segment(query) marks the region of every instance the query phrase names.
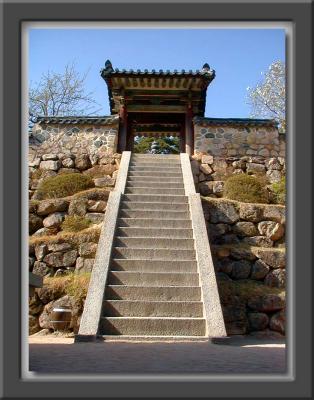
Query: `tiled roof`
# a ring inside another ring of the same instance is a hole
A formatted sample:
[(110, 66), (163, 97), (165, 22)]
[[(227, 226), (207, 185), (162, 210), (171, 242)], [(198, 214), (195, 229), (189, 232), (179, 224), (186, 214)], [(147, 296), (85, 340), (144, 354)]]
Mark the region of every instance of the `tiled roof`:
[(193, 119), (194, 123), (204, 124), (221, 125), (227, 125), (250, 126), (269, 126), (278, 127), (278, 122), (272, 119), (262, 119), (240, 118), (218, 118), (200, 117), (196, 117)]
[(206, 63), (201, 70), (175, 70), (172, 71), (168, 70), (156, 70), (154, 69), (150, 71), (147, 69), (141, 70), (139, 69), (135, 70), (131, 69), (129, 70), (123, 69), (119, 70), (118, 68), (113, 69), (111, 62), (107, 60), (104, 68), (100, 72), (103, 77), (110, 75), (117, 75), (121, 74), (126, 75), (132, 75), (136, 76), (140, 75), (159, 76), (180, 76), (184, 75), (193, 76), (209, 76), (213, 78), (215, 77), (215, 70), (211, 69), (209, 65)]
[(119, 119), (119, 115), (113, 115), (109, 116), (64, 116), (60, 117), (56, 116), (41, 116), (37, 117), (37, 123), (42, 124), (87, 124), (104, 125), (108, 125), (114, 123)]

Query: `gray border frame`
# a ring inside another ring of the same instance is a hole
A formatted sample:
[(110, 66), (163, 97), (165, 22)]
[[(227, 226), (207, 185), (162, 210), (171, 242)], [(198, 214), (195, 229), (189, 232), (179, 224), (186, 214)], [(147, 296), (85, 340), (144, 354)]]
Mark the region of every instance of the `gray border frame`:
[[(4, 120), (2, 155), (4, 176), (1, 181), (4, 198), (2, 211), (3, 231), (3, 283), (3, 315), (5, 323), (3, 334), (5, 368), (1, 376), (4, 380), (3, 397), (36, 398), (47, 392), (55, 398), (64, 397), (91, 398), (90, 393), (95, 397), (148, 397), (152, 394), (162, 397), (230, 397), (254, 397), (254, 393), (266, 397), (307, 398), (311, 396), (311, 321), (312, 314), (308, 308), (311, 300), (312, 210), (311, 212), (313, 182), (311, 153), (312, 149), (311, 126), (311, 87), (312, 49), (310, 40), (313, 8), (311, 3), (280, 1), (273, 3), (268, 1), (249, 3), (228, 2), (220, 1), (190, 3), (178, 2), (166, 3), (122, 3), (118, 0), (114, 2), (90, 2), (83, 4), (77, 2), (15, 3), (3, 3), (4, 21), (4, 105), (3, 110)], [(117, 21), (137, 20), (148, 21), (246, 21), (293, 21), (295, 28), (295, 59), (296, 63), (293, 88), (296, 96), (294, 122), (289, 131), (295, 132), (298, 126), (298, 137), (289, 135), (288, 152), (289, 161), (288, 170), (289, 182), (288, 217), (289, 231), (288, 246), (289, 262), (303, 269), (296, 275), (295, 318), (297, 328), (294, 342), (295, 354), (295, 379), (289, 382), (237, 382), (181, 382), (169, 381), (151, 382), (146, 379), (140, 382), (126, 380), (122, 382), (83, 382), (49, 381), (22, 381), (20, 377), (21, 353), (20, 347), (21, 317), (20, 295), (21, 291), (20, 268), (22, 237), (21, 200), (21, 126), (20, 115), (21, 103), (20, 24), (22, 20), (35, 20), (42, 21), (61, 20), (60, 15), (64, 21), (98, 21), (102, 20)]]

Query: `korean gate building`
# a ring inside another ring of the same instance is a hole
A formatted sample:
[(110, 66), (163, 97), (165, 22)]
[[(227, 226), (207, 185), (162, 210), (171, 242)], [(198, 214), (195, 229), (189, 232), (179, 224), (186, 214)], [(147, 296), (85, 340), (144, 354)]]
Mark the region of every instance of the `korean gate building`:
[[(34, 127), (30, 141), (30, 151), (40, 155), (46, 153), (96, 154), (100, 152), (121, 152), (125, 150), (132, 150), (135, 136), (147, 136), (154, 137), (175, 136), (180, 139), (180, 151), (190, 154), (209, 154), (216, 158), (251, 156), (272, 157), (285, 157), (285, 144), (278, 132), (277, 123), (272, 119), (212, 118), (204, 116), (205, 110), (207, 90), (215, 77), (215, 72), (206, 62), (200, 71), (135, 70), (114, 69), (109, 59), (101, 71), (101, 76), (107, 84), (111, 116), (61, 116), (39, 117)], [(227, 92), (221, 96), (228, 96)]]

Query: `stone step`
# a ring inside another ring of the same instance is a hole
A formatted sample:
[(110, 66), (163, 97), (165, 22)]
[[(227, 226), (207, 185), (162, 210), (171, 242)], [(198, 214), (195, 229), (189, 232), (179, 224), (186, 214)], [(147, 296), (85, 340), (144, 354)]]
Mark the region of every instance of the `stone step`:
[(129, 172), (132, 171), (136, 171), (140, 172), (144, 171), (151, 172), (158, 172), (162, 173), (166, 172), (173, 173), (182, 173), (181, 167), (179, 165), (177, 166), (170, 166), (172, 167), (160, 165), (153, 167), (155, 166), (149, 167), (140, 165), (136, 165), (134, 166), (130, 166), (129, 168)]
[(193, 238), (193, 229), (171, 228), (155, 228), (133, 227), (118, 227), (116, 234), (117, 236), (126, 237), (140, 237), (153, 238), (151, 237), (158, 238), (184, 238), (189, 239)]
[(183, 343), (198, 342), (196, 343), (204, 342), (208, 343), (209, 339), (207, 336), (191, 336), (187, 335), (183, 336), (167, 335), (162, 336), (158, 335), (126, 335), (99, 335), (98, 337), (107, 342), (113, 342), (117, 343), (121, 342), (126, 343), (124, 342), (131, 343), (146, 342), (153, 343), (151, 342), (157, 343), (164, 342), (168, 343), (169, 342)]
[(192, 302), (188, 301), (136, 301), (114, 300), (106, 300), (104, 303), (103, 315), (107, 317), (164, 317), (203, 317), (203, 303), (200, 301), (196, 301)]
[(189, 204), (187, 203), (172, 203), (150, 202), (134, 202), (122, 201), (120, 204), (120, 208), (126, 210), (124, 209), (133, 210), (144, 211), (148, 210), (153, 211), (164, 211), (165, 209), (169, 211), (189, 211)]
[(137, 181), (152, 183), (150, 184), (159, 183), (178, 183), (183, 184), (183, 177), (174, 177), (154, 176), (142, 175), (136, 176), (138, 175), (131, 175), (133, 176), (128, 176), (127, 181), (128, 182), (139, 182)]
[(131, 161), (129, 165), (131, 167), (137, 167), (139, 166), (147, 168), (152, 169), (160, 167), (166, 168), (167, 167), (173, 168), (174, 167), (181, 168), (181, 164), (180, 161), (176, 160), (170, 161), (162, 161), (156, 162), (158, 161), (152, 162), (144, 160), (139, 160), (137, 161)]
[(109, 285), (106, 287), (105, 300), (121, 300), (164, 301), (201, 301), (201, 288), (198, 286), (193, 287), (191, 286), (166, 286), (162, 287), (140, 286)]
[(194, 336), (204, 336), (206, 328), (205, 323), (205, 319), (201, 318), (166, 318), (152, 317), (148, 318), (142, 317), (102, 317), (100, 321), (100, 334), (119, 335), (166, 335), (187, 336), (185, 335)]
[(127, 194), (162, 194), (167, 195), (165, 194), (173, 195), (171, 194), (178, 195), (185, 195), (185, 190), (182, 188), (168, 188), (170, 187), (165, 188), (142, 187), (126, 187), (125, 192)]
[(184, 186), (183, 181), (179, 182), (152, 182), (148, 180), (147, 181), (138, 179), (140, 180), (134, 181), (127, 181), (126, 186), (128, 188), (138, 187), (145, 188), (157, 188), (155, 187), (162, 188), (175, 188), (184, 189)]
[(197, 272), (197, 262), (190, 260), (181, 260), (179, 261), (175, 260), (166, 262), (163, 260), (139, 259), (121, 259), (115, 258), (111, 260), (110, 267), (112, 271), (125, 271), (148, 272), (189, 272), (193, 273)]
[(149, 249), (194, 249), (194, 239), (174, 238), (161, 238), (147, 237), (149, 238), (143, 237), (117, 237), (116, 235), (114, 242), (116, 247), (125, 247), (135, 249), (144, 249), (142, 250)]
[(182, 249), (146, 248), (141, 248), (113, 247), (113, 258), (138, 259), (145, 259), (170, 261), (175, 260), (196, 260), (196, 255), (194, 249)]
[(161, 273), (157, 272), (148, 272), (114, 271), (110, 271), (108, 277), (108, 284), (111, 285), (143, 286), (199, 286), (199, 277), (198, 273), (181, 273), (165, 272)]
[(169, 218), (173, 218), (178, 217), (177, 219), (166, 219), (168, 214), (173, 214), (175, 213), (155, 211), (137, 211), (121, 210), (117, 223), (117, 227), (133, 227), (156, 228), (175, 228), (190, 229), (192, 226), (191, 220), (188, 218), (189, 214), (185, 212), (178, 212), (174, 215), (169, 215)]
[(164, 160), (162, 161), (171, 160), (176, 160), (180, 161), (180, 155), (174, 154), (144, 154), (134, 153), (136, 154), (132, 154), (131, 161), (136, 160), (141, 160), (145, 159), (150, 160)]
[(175, 203), (183, 203), (188, 204), (188, 197), (184, 195), (173, 195), (175, 194), (170, 195), (166, 194), (167, 195), (157, 194), (159, 195), (147, 194), (123, 194), (121, 200), (124, 201), (146, 202), (154, 202)]
[(155, 177), (153, 176), (161, 177), (165, 177), (182, 178), (182, 172), (171, 172), (159, 171), (149, 170), (141, 171), (135, 170), (137, 171), (129, 171), (128, 174), (128, 178), (134, 176), (150, 176)]

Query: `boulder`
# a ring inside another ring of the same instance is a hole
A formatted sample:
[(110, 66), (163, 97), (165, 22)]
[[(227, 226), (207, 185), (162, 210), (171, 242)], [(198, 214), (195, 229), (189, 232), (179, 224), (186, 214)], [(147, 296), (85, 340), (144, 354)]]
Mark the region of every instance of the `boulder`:
[(214, 160), (213, 156), (211, 155), (202, 155), (201, 158), (201, 163), (204, 164), (212, 164)]
[(41, 160), (41, 157), (36, 157), (34, 160), (28, 163), (29, 167), (38, 168), (40, 164)]
[(280, 181), (282, 177), (282, 173), (278, 170), (268, 170), (266, 174), (267, 177), (269, 182), (271, 183), (275, 183), (280, 182)]
[(54, 252), (49, 254), (48, 254), (44, 257), (43, 261), (50, 266), (55, 268), (59, 268), (64, 266), (63, 261), (63, 253), (61, 252)]
[(200, 172), (200, 165), (198, 161), (194, 160), (192, 160), (191, 163), (192, 174), (198, 176)]
[(233, 165), (234, 169), (240, 169), (242, 171), (246, 166), (246, 162), (244, 160), (240, 159), (241, 160), (237, 160), (233, 162), (232, 163), (232, 167)]
[(220, 260), (216, 263), (217, 265), (217, 272), (220, 272), (224, 274), (230, 275), (232, 271), (232, 260), (229, 259), (229, 258), (225, 258)]
[(242, 279), (246, 279), (249, 277), (251, 270), (251, 263), (245, 260), (238, 260), (240, 261), (236, 261), (232, 262), (232, 269), (231, 276), (232, 278), (237, 280)]
[(47, 161), (41, 161), (40, 164), (40, 169), (56, 171), (58, 171), (61, 166), (61, 162), (58, 160), (56, 161), (51, 160)]
[[(52, 326), (50, 321), (51, 319), (51, 314), (54, 308), (59, 308), (63, 307), (72, 309), (73, 305), (70, 297), (66, 295), (62, 297), (55, 301), (52, 301), (47, 304), (46, 305), (42, 313), (39, 318), (39, 323), (41, 328), (48, 329), (52, 329)], [(70, 323), (70, 327), (71, 329), (71, 325)]]
[(265, 161), (265, 165), (268, 170), (281, 170), (282, 168), (282, 166), (277, 158), (269, 158), (269, 159)]
[(271, 221), (263, 221), (258, 224), (258, 230), (260, 234), (265, 236), (273, 241), (276, 241), (282, 238), (284, 234), (284, 229), (283, 225), (277, 222)]
[(238, 244), (240, 243), (239, 239), (237, 235), (230, 233), (232, 234), (228, 234), (221, 236), (218, 242), (220, 244)]
[(214, 181), (213, 184), (212, 189), (214, 194), (218, 197), (222, 197), (223, 195), (224, 185), (224, 181)]
[(75, 273), (78, 273), (76, 274), (91, 272), (93, 268), (94, 262), (96, 260), (92, 259), (87, 259), (82, 257), (78, 257), (76, 261), (75, 269)]
[(45, 154), (43, 155), (42, 156), (42, 160), (46, 161), (51, 160), (55, 161), (58, 160), (58, 155), (56, 154)]
[(43, 277), (47, 275), (50, 275), (51, 271), (49, 267), (44, 262), (36, 261), (34, 264), (33, 271), (31, 271), (35, 274)]
[(254, 223), (250, 222), (240, 221), (241, 222), (237, 222), (233, 227), (233, 232), (239, 236), (243, 237), (246, 236), (254, 236), (258, 234), (258, 231)]
[(48, 252), (48, 248), (46, 244), (38, 244), (40, 245), (35, 245), (35, 252), (36, 258), (38, 261), (42, 261), (44, 257)]
[(113, 187), (115, 184), (115, 179), (111, 177), (108, 175), (105, 176), (101, 178), (98, 178), (94, 179), (94, 183), (96, 187)]
[(93, 224), (99, 224), (103, 222), (105, 214), (103, 213), (87, 213), (86, 216), (86, 218), (90, 220)]
[(94, 258), (97, 250), (97, 244), (92, 242), (85, 242), (87, 243), (82, 243), (79, 247), (79, 254), (81, 257), (90, 258)]
[(252, 267), (250, 279), (259, 280), (263, 280), (268, 273), (270, 269), (270, 267), (265, 263), (261, 260), (256, 260)]
[(117, 169), (117, 166), (112, 164), (108, 164), (106, 165), (98, 165), (91, 168), (83, 172), (83, 174), (88, 175), (92, 177), (96, 177), (96, 176), (100, 177), (108, 175), (112, 175)]
[(284, 335), (285, 333), (285, 310), (281, 310), (273, 315), (270, 320), (270, 324), (269, 325), (271, 330), (278, 332), (279, 332)]
[(238, 246), (234, 246), (230, 248), (230, 256), (237, 260), (247, 260), (252, 261), (256, 260), (256, 256), (254, 255), (250, 249), (244, 247)]
[(228, 166), (227, 162), (223, 159), (215, 159), (212, 165), (212, 167), (215, 172), (218, 171), (224, 172), (226, 171)]
[(277, 249), (253, 249), (254, 254), (272, 268), (274, 269), (281, 268), (285, 268), (286, 264), (286, 260), (285, 251)]
[(45, 216), (55, 212), (63, 212), (67, 210), (69, 202), (65, 200), (61, 199), (50, 199), (48, 200), (44, 200), (39, 203), (37, 210), (37, 214), (43, 216)]
[(251, 331), (259, 331), (263, 330), (268, 326), (269, 322), (269, 317), (264, 313), (260, 313), (256, 312), (258, 313), (248, 313), (248, 317), (249, 325)]
[(65, 213), (63, 212), (56, 212), (51, 214), (43, 220), (43, 223), (44, 227), (49, 228), (54, 227), (59, 228), (61, 225), (65, 217)]
[(84, 216), (86, 213), (87, 206), (88, 202), (87, 198), (75, 198), (70, 201), (68, 212), (69, 215), (73, 215)]
[(107, 204), (107, 202), (101, 200), (97, 201), (92, 200), (88, 200), (87, 209), (90, 212), (105, 212)]
[(201, 182), (199, 185), (199, 191), (202, 196), (207, 196), (213, 193), (213, 182), (211, 181), (207, 181), (203, 182), (199, 181)]
[(40, 326), (38, 317), (33, 315), (29, 315), (29, 335), (32, 335), (39, 331), (40, 331)]
[(274, 294), (264, 294), (266, 295), (259, 296), (255, 296), (251, 297), (248, 301), (248, 305), (252, 310), (260, 312), (264, 312), (268, 313), (271, 312), (275, 312), (283, 309), (285, 305), (285, 301), (278, 295)]
[(32, 235), (35, 236), (47, 236), (56, 235), (58, 232), (58, 228), (54, 227), (48, 228), (45, 227), (41, 228)]
[(75, 164), (73, 159), (69, 157), (62, 159), (62, 166), (66, 168), (72, 168), (70, 169), (74, 168)]
[(106, 155), (106, 156), (101, 157), (99, 161), (100, 166), (101, 165), (108, 164), (115, 164), (115, 158), (111, 156)]
[(266, 170), (264, 165), (263, 164), (253, 163), (248, 163), (246, 164), (247, 170), (245, 171), (249, 174), (260, 174), (265, 173)]
[(213, 171), (211, 167), (207, 164), (201, 164), (199, 168), (201, 172), (205, 174), (206, 175), (211, 174)]
[(75, 160), (75, 168), (81, 171), (86, 170), (91, 167), (91, 162), (88, 155), (86, 154), (80, 154), (82, 155), (78, 155)]
[(250, 237), (247, 237), (243, 238), (243, 243), (244, 243), (250, 246), (266, 247), (269, 248), (273, 246), (273, 242), (269, 238), (262, 236), (254, 236)]
[(209, 205), (209, 221), (212, 223), (234, 223), (238, 221), (239, 219), (239, 215), (236, 207), (234, 203), (226, 201), (220, 201), (222, 200), (218, 201), (209, 202), (208, 207)]
[(69, 243), (52, 243), (48, 244), (48, 251), (57, 252), (64, 252), (72, 249), (72, 245)]
[(284, 288), (285, 288), (286, 277), (286, 273), (284, 269), (276, 269), (271, 271), (270, 271), (265, 278), (264, 283), (266, 285), (271, 287)]
[(230, 231), (230, 228), (228, 224), (208, 224), (207, 227), (207, 229), (210, 241), (211, 240), (213, 240), (225, 234)]
[(37, 231), (43, 226), (43, 222), (41, 218), (38, 215), (34, 214), (30, 213), (32, 214), (29, 214), (29, 234), (31, 235)]
[(70, 250), (72, 251), (65, 252), (63, 255), (63, 266), (66, 267), (70, 267), (74, 265), (76, 261), (78, 253), (77, 250)]
[(263, 212), (262, 214), (263, 209), (260, 206), (248, 203), (241, 203), (239, 208), (239, 212), (240, 218), (246, 221), (253, 222), (257, 222), (261, 221)]
[(28, 310), (29, 308), (29, 314), (34, 315), (36, 315), (42, 312), (44, 308), (44, 305), (39, 298), (37, 293), (35, 292), (34, 296), (29, 300), (29, 305)]
[(285, 224), (285, 208), (284, 206), (272, 205), (268, 205), (263, 208), (263, 216), (262, 220), (268, 220), (278, 222), (281, 224)]

